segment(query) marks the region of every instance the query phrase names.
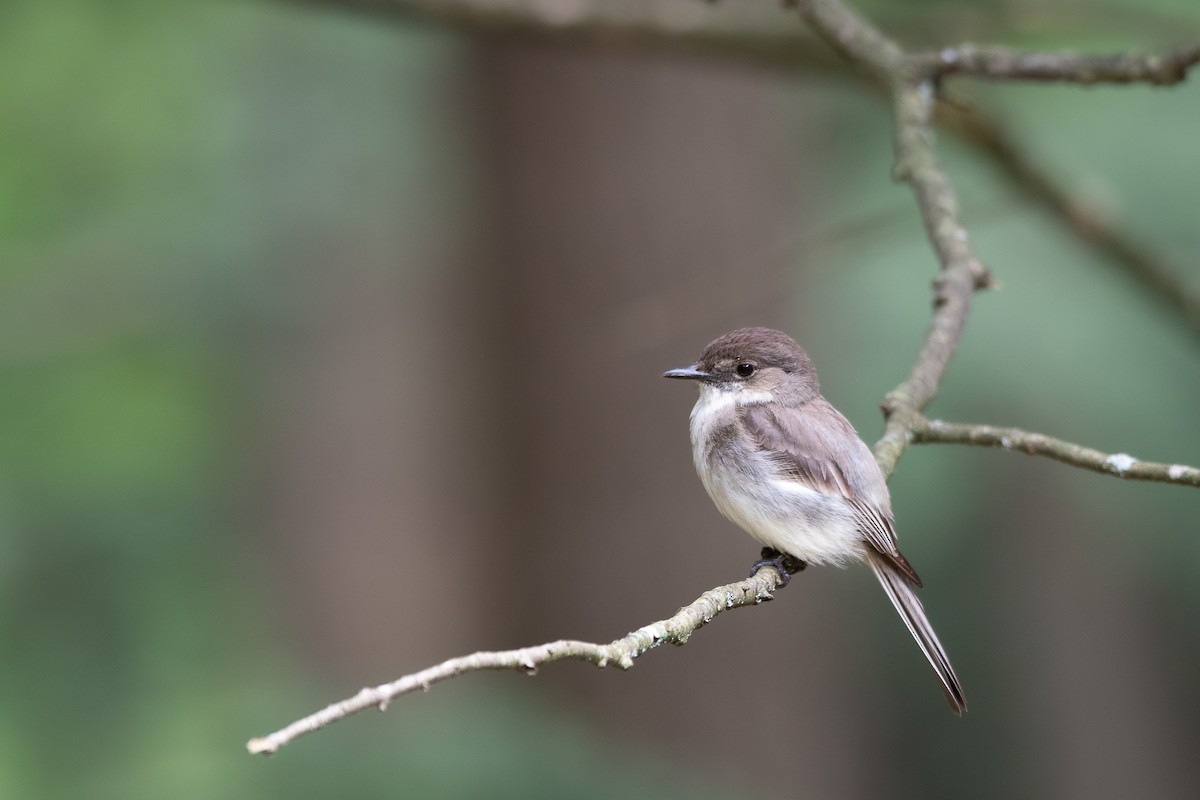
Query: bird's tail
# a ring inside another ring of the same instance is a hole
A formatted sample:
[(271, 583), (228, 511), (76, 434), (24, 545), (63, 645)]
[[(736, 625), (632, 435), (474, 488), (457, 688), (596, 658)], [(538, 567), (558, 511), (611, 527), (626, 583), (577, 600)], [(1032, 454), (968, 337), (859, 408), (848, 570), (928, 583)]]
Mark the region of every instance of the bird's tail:
[(947, 700), (952, 710), (960, 716), (966, 709), (966, 702), (962, 687), (944, 650), (926, 616), (921, 604), (908, 580), (882, 557), (872, 554), (868, 559), (870, 566), (938, 677)]

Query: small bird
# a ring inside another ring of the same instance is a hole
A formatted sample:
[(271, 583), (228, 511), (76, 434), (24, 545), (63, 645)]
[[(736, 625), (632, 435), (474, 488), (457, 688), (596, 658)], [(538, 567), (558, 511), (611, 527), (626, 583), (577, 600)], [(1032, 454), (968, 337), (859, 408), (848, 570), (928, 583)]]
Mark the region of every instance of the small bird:
[(951, 709), (960, 716), (967, 706), (961, 685), (913, 590), (922, 582), (897, 546), (890, 496), (882, 471), (850, 422), (821, 396), (814, 367), (802, 347), (786, 333), (754, 326), (729, 332), (710, 343), (694, 365), (665, 372), (664, 377), (697, 381), (700, 395), (689, 417), (694, 464), (705, 489), (721, 513), (767, 547), (753, 571), (771, 563), (785, 577), (809, 564), (841, 564), (866, 561), (936, 673)]

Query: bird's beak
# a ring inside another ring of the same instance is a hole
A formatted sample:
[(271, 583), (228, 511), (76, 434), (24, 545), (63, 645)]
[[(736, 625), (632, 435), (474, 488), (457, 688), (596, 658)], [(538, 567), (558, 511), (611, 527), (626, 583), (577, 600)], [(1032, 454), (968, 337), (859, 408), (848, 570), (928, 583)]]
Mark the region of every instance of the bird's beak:
[(688, 367), (669, 370), (663, 373), (663, 377), (680, 379), (699, 380), (706, 380), (711, 378), (711, 373), (698, 369), (698, 365), (692, 365)]

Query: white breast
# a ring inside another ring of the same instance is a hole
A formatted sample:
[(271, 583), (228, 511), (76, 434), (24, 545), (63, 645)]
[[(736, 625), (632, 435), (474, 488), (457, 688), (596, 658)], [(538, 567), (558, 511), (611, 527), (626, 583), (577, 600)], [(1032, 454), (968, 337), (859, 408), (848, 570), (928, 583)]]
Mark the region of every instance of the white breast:
[(699, 398), (692, 412), (690, 430), (696, 469), (706, 490), (721, 513), (762, 543), (813, 564), (842, 563), (863, 558), (866, 551), (862, 537), (854, 521), (854, 512), (842, 497), (824, 494), (781, 473), (777, 464), (761, 452), (741, 451), (735, 464), (731, 450), (718, 451), (710, 459), (708, 442), (713, 433), (730, 424), (739, 405), (768, 402), (773, 399), (769, 392), (752, 392), (738, 389), (721, 390), (702, 383)]

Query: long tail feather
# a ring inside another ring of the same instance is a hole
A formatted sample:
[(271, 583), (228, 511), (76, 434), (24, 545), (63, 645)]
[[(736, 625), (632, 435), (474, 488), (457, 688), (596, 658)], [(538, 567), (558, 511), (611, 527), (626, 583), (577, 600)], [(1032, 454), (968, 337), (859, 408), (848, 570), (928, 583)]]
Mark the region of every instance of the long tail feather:
[(960, 716), (966, 709), (966, 702), (962, 687), (944, 650), (925, 615), (923, 608), (908, 580), (883, 557), (872, 554), (868, 561), (874, 573), (938, 677), (947, 700), (952, 710)]

